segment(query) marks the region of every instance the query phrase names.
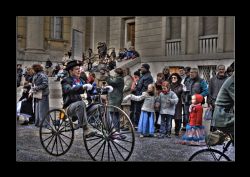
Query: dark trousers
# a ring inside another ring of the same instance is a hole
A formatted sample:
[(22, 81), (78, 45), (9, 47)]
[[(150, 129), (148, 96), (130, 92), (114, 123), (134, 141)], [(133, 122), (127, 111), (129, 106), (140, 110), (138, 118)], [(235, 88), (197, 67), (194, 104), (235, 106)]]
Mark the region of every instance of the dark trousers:
[(160, 134), (170, 134), (171, 131), (171, 127), (172, 121), (173, 116), (168, 114), (161, 114), (161, 123), (160, 130)]
[(160, 113), (159, 112), (155, 112), (156, 118), (155, 125), (155, 129), (158, 130), (160, 129), (160, 125), (158, 124), (157, 124), (159, 117)]
[(187, 127), (186, 126), (189, 121), (189, 107), (190, 105), (186, 103), (184, 104), (183, 105), (183, 119), (182, 124), (183, 122), (183, 127)]
[(120, 119), (119, 112), (111, 112), (110, 110), (110, 115), (112, 119), (112, 122), (117, 132), (120, 132)]
[(179, 133), (179, 132), (181, 128), (181, 119), (175, 119), (175, 133)]

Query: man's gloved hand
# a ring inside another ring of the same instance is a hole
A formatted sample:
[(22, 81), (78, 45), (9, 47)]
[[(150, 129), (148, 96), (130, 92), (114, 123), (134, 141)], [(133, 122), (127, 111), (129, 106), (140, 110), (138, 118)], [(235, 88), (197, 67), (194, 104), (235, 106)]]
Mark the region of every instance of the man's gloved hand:
[(90, 84), (85, 84), (81, 87), (84, 87), (82, 88), (88, 91), (92, 90), (93, 86)]
[(113, 87), (108, 85), (109, 86), (105, 86), (106, 90), (107, 88), (109, 93), (110, 93), (113, 91)]

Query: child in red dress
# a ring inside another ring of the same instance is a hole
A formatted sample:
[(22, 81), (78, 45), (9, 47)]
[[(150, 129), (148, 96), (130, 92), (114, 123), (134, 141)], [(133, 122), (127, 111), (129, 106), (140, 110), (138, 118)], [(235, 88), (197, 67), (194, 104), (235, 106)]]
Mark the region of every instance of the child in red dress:
[(201, 104), (202, 100), (203, 100), (203, 96), (199, 94), (194, 94), (192, 97), (192, 103), (190, 106), (189, 111), (190, 113), (189, 118), (189, 122), (186, 126), (186, 131), (182, 138), (182, 144), (193, 145), (205, 145), (205, 130), (203, 125), (202, 127), (202, 122), (203, 108)]

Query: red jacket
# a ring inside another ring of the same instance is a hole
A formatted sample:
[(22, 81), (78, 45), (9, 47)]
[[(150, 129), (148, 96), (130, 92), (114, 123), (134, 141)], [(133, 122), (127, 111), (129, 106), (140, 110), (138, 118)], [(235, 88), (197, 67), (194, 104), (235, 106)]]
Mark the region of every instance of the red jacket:
[(202, 108), (202, 106), (198, 104), (199, 105), (196, 105), (193, 107), (191, 112), (190, 113), (189, 118), (189, 122), (190, 126), (201, 126), (202, 124), (203, 106)]

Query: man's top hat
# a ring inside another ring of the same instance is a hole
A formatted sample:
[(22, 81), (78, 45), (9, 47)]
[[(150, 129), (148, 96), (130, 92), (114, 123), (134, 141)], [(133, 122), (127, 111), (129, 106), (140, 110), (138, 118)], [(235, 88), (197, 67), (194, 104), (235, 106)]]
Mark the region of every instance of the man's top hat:
[(77, 60), (73, 60), (71, 61), (70, 61), (66, 63), (65, 64), (66, 67), (65, 70), (69, 71), (70, 69), (76, 66), (81, 66), (82, 64), (82, 62)]

